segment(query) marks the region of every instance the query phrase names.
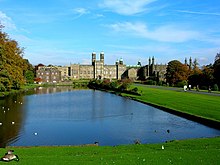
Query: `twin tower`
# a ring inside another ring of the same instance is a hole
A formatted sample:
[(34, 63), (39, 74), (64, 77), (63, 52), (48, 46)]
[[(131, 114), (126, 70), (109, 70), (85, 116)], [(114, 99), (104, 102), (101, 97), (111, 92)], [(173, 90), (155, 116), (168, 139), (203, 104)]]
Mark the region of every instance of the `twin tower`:
[(93, 74), (95, 79), (101, 79), (105, 78), (116, 79), (121, 79), (121, 75), (125, 72), (126, 68), (126, 67), (123, 63), (123, 59), (117, 60), (115, 64), (116, 65), (105, 65), (104, 62), (104, 53), (103, 50), (100, 54), (100, 60), (97, 60), (96, 58), (96, 54), (94, 51), (92, 54), (92, 58)]

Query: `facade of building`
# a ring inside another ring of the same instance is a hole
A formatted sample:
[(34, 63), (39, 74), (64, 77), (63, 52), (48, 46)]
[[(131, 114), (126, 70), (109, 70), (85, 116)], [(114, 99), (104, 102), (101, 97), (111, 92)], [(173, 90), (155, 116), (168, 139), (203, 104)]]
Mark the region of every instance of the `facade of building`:
[(96, 54), (94, 51), (92, 54), (92, 58), (91, 65), (71, 64), (69, 66), (51, 67), (40, 66), (37, 71), (37, 78), (41, 78), (43, 83), (44, 82), (56, 82), (68, 80), (87, 79), (117, 79), (119, 80), (123, 78), (127, 78), (135, 80), (142, 80), (153, 79), (160, 80), (164, 81), (165, 79), (166, 67), (168, 66), (160, 64), (162, 65), (155, 64), (154, 57), (153, 58), (149, 58), (148, 65), (142, 66), (140, 61), (137, 62), (139, 63), (135, 66), (127, 66), (123, 63), (123, 59), (116, 61), (114, 65), (105, 65), (104, 62), (104, 52), (100, 53), (99, 59), (96, 58)]
[(105, 65), (104, 62), (104, 52), (102, 52), (100, 53), (100, 57), (99, 61), (96, 57), (96, 53), (94, 51), (92, 54), (92, 65), (87, 65), (73, 64), (68, 67), (68, 74), (69, 78), (74, 79), (105, 79), (103, 78), (112, 79), (121, 79), (122, 72), (123, 73), (124, 73), (126, 69), (126, 65), (123, 64), (123, 60), (121, 58), (121, 60), (116, 62), (115, 65)]
[(165, 64), (155, 64), (155, 60), (153, 56), (152, 58), (149, 58), (148, 63), (148, 65), (143, 66), (139, 68), (137, 75), (140, 80), (152, 79), (160, 81), (165, 81), (165, 76), (167, 65)]
[[(42, 66), (37, 68), (37, 73), (36, 77), (41, 79), (43, 83), (52, 82), (56, 82), (68, 80), (73, 79), (73, 80), (82, 79), (105, 79), (103, 78), (112, 79), (120, 79), (122, 78), (122, 74), (127, 70), (126, 65), (124, 65), (122, 58), (113, 65), (105, 65), (104, 62), (104, 52), (100, 52), (100, 58), (98, 59), (96, 58), (96, 54), (94, 51), (92, 54), (92, 63), (91, 65), (71, 64), (69, 66), (49, 67)], [(56, 77), (55, 76), (55, 75), (60, 75)], [(56, 74), (55, 72), (56, 69)]]
[(39, 82), (48, 83), (55, 83), (60, 82), (61, 78), (61, 74), (60, 70), (56, 67), (52, 66), (39, 66), (37, 70), (36, 69), (36, 73), (37, 79), (38, 77), (41, 81)]

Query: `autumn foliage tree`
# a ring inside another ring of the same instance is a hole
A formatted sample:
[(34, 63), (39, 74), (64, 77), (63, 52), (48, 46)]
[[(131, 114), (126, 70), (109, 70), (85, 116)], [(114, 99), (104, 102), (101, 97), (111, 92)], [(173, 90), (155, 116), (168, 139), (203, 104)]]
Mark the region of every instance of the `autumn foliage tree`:
[(2, 28), (0, 28), (0, 91), (3, 91), (10, 90), (11, 88), (15, 89), (19, 89), (21, 85), (25, 83), (26, 81), (25, 77), (24, 76), (25, 73), (28, 69), (28, 65), (29, 65), (27, 61), (23, 59), (23, 49), (19, 47), (17, 41), (10, 39), (8, 35), (2, 31)]
[(173, 86), (177, 85), (179, 83), (187, 80), (189, 74), (189, 70), (187, 66), (188, 65), (183, 64), (179, 61), (177, 60), (172, 60), (174, 61), (170, 61), (168, 64), (166, 72), (166, 79), (167, 83), (168, 83)]

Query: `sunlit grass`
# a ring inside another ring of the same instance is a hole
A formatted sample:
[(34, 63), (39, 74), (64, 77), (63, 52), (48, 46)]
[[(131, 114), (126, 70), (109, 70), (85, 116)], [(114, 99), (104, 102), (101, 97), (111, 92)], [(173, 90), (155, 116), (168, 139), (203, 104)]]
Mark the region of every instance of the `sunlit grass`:
[(160, 88), (152, 88), (149, 86), (136, 86), (138, 87), (138, 91), (142, 93), (142, 95), (140, 96), (129, 96), (134, 98), (137, 100), (142, 101), (148, 103), (150, 103), (168, 108), (197, 116), (201, 116), (201, 117), (213, 120), (220, 121), (220, 96), (216, 96), (200, 94), (196, 93), (185, 92), (173, 90), (169, 90)]
[[(163, 165), (170, 164), (209, 164), (216, 165), (220, 163), (220, 138), (212, 138), (208, 139), (186, 140), (181, 141), (177, 141), (160, 144), (131, 145), (111, 147), (77, 147), (71, 146), (49, 147), (17, 147), (10, 147), (10, 149), (14, 149), (15, 153), (19, 156), (20, 160), (19, 162), (12, 162), (9, 164), (36, 165), (48, 165), (63, 164), (67, 165), (72, 164), (95, 164), (93, 165), (102, 164), (120, 164), (124, 165), (143, 164), (159, 164)], [(6, 151), (8, 149), (0, 149), (0, 154), (3, 155)], [(0, 164), (5, 164), (4, 162), (0, 162)], [(163, 145), (164, 149), (161, 149)]]

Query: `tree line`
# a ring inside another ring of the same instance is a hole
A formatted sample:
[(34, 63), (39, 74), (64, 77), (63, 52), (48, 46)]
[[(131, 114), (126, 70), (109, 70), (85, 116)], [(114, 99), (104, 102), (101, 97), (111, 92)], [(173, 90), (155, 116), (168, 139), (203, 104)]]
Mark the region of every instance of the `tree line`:
[(186, 59), (184, 64), (177, 60), (170, 61), (168, 64), (165, 77), (166, 77), (166, 82), (171, 86), (176, 86), (183, 87), (183, 85), (189, 85), (189, 84), (193, 87), (198, 87), (202, 89), (205, 89), (212, 88), (212, 90), (219, 90), (220, 84), (220, 53), (217, 53), (214, 64), (210, 64), (202, 67), (203, 68), (199, 68), (198, 65), (199, 65), (196, 59), (192, 62), (192, 60), (190, 57), (189, 64)]
[(28, 60), (23, 58), (24, 48), (19, 47), (19, 46), (16, 40), (10, 39), (9, 35), (7, 33), (3, 32), (3, 26), (0, 25), (0, 92), (10, 91), (12, 89), (20, 89), (23, 84), (28, 83), (33, 83), (34, 77), (34, 69), (32, 65), (30, 64)]

